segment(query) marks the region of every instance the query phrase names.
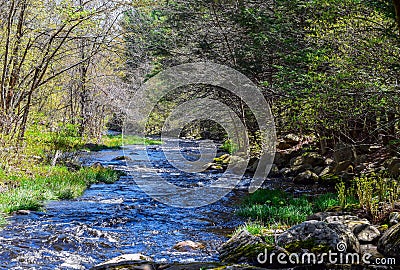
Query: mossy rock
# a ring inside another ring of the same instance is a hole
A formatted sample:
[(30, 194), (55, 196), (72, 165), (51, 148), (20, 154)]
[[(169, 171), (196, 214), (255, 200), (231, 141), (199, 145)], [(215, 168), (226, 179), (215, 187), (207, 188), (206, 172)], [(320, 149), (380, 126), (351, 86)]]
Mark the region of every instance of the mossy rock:
[(300, 252), (305, 249), (318, 254), (322, 253), (327, 252), (332, 249), (329, 245), (319, 244), (312, 238), (302, 241), (298, 241), (292, 242), (286, 245), (284, 248), (288, 251), (292, 253), (296, 253)]
[(246, 230), (241, 230), (219, 248), (218, 251), (220, 254), (220, 259), (224, 262), (228, 262), (241, 263), (245, 262), (250, 263), (256, 263), (257, 256), (261, 253), (265, 252), (265, 250), (270, 251), (274, 250), (274, 246), (269, 244), (265, 243), (261, 237), (256, 236), (252, 235)]
[(380, 239), (377, 247), (379, 252), (386, 256), (400, 258), (400, 223), (398, 223), (387, 230)]

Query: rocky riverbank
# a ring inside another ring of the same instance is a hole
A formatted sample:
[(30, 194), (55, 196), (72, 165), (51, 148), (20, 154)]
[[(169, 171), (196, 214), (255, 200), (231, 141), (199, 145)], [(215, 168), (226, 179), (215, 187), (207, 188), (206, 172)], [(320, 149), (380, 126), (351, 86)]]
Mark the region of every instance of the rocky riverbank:
[[(392, 269), (400, 264), (400, 229), (399, 220), (400, 212), (398, 180), (400, 173), (400, 159), (380, 144), (352, 146), (341, 143), (336, 145), (335, 149), (322, 155), (317, 145), (310, 139), (306, 140), (294, 135), (287, 135), (279, 140), (276, 156), (269, 177), (274, 178), (284, 178), (283, 184), (275, 186), (289, 192), (309, 186), (309, 196), (324, 187), (334, 187), (343, 201), (352, 191), (358, 200), (356, 205), (348, 205), (345, 201), (328, 212), (319, 212), (308, 217), (306, 221), (293, 226), (286, 230), (268, 230), (264, 233), (260, 234), (249, 233), (245, 228), (236, 232), (234, 236), (219, 249), (220, 257), (223, 262), (244, 263), (256, 266), (279, 268), (306, 264), (317, 265), (321, 267), (332, 267), (339, 263), (342, 266), (354, 264), (367, 268), (377, 268), (380, 261), (384, 269)], [(326, 255), (330, 253), (334, 253), (345, 258), (342, 262), (338, 260), (334, 263)], [(229, 161), (229, 156), (225, 155), (215, 161), (222, 167)], [(248, 169), (251, 174), (257, 166), (257, 159), (253, 159)], [(305, 256), (315, 261), (305, 262), (300, 260)], [(272, 225), (264, 218), (265, 227)], [(271, 188), (270, 182), (266, 181), (266, 187)], [(352, 255), (354, 260), (349, 261)]]

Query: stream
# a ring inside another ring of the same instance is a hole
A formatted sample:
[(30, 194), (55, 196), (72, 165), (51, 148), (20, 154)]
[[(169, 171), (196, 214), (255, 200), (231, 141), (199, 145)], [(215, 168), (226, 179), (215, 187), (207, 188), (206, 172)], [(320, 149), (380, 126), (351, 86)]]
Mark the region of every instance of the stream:
[[(94, 184), (78, 199), (67, 201), (55, 201), (47, 202), (43, 212), (32, 212), (26, 215), (16, 215), (9, 218), (9, 224), (0, 231), (0, 269), (88, 269), (97, 264), (123, 254), (140, 253), (153, 258), (156, 262), (167, 263), (208, 262), (218, 261), (217, 247), (227, 240), (233, 229), (244, 221), (233, 215), (239, 198), (244, 191), (245, 184), (213, 204), (197, 208), (178, 208), (166, 205), (152, 199), (135, 184), (135, 180), (154, 177), (158, 175), (177, 185), (188, 187), (203, 185), (216, 180), (222, 175), (217, 172), (187, 173), (175, 169), (166, 159), (164, 151), (183, 152), (188, 160), (198, 158), (197, 146), (195, 142), (183, 141), (179, 148), (163, 146), (163, 152), (160, 146), (150, 146), (146, 149), (142, 146), (127, 146), (119, 150), (106, 150), (85, 155), (81, 159), (86, 166), (96, 162), (123, 171), (129, 171), (128, 176), (123, 176), (114, 184)], [(205, 243), (206, 249), (188, 252), (179, 252), (173, 249), (174, 244), (186, 240)], [(119, 156), (127, 156), (131, 159), (129, 168), (123, 161), (112, 160)], [(148, 156), (152, 164), (151, 168), (144, 166)]]

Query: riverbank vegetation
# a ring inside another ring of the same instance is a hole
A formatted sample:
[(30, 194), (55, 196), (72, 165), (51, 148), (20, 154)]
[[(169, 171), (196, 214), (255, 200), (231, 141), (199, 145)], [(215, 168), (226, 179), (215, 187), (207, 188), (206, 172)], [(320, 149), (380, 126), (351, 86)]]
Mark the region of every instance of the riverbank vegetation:
[[(262, 223), (269, 228), (287, 228), (291, 226), (305, 221), (307, 217), (317, 212), (333, 210), (339, 205), (338, 195), (333, 193), (329, 193), (313, 196), (307, 195), (303, 195), (295, 197), (291, 194), (281, 190), (259, 190), (243, 200), (242, 204), (235, 214), (237, 214), (246, 218), (250, 218), (253, 222), (257, 221)], [(249, 224), (254, 225), (251, 221)], [(250, 232), (254, 229), (250, 228)]]
[[(105, 169), (81, 169), (74, 153), (79, 150), (94, 151), (120, 147), (124, 144), (159, 144), (159, 141), (131, 136), (108, 136), (106, 129), (121, 130), (127, 117), (126, 110), (134, 93), (148, 80), (163, 70), (184, 63), (211, 62), (228, 66), (244, 74), (259, 88), (271, 108), (278, 136), (277, 149), (271, 176), (294, 180), (292, 184), (336, 186), (336, 193), (313, 197), (298, 197), (279, 191), (260, 191), (249, 198), (238, 212), (242, 216), (276, 224), (290, 225), (303, 221), (310, 214), (337, 206), (342, 209), (359, 208), (372, 220), (386, 222), (388, 214), (394, 210), (399, 199), (400, 155), (400, 64), (400, 1), (360, 0), (209, 1), (197, 0), (155, 1), (96, 1), (64, 0), (60, 2), (23, 0), (0, 1), (0, 210), (7, 213), (22, 209), (38, 209), (44, 200), (73, 198), (80, 195), (87, 186), (97, 181), (108, 182), (115, 180), (115, 174)], [(201, 84), (194, 84), (171, 92), (160, 100), (151, 113), (146, 126), (147, 135), (159, 136), (165, 122), (175, 108), (186, 101), (198, 98), (207, 98), (221, 101), (240, 119), (249, 134), (252, 165), (256, 164), (262, 144), (260, 127), (252, 109), (237, 96), (224, 89)], [(182, 128), (181, 137), (222, 141), (222, 149), (232, 154), (239, 150), (217, 122), (199, 119)]]

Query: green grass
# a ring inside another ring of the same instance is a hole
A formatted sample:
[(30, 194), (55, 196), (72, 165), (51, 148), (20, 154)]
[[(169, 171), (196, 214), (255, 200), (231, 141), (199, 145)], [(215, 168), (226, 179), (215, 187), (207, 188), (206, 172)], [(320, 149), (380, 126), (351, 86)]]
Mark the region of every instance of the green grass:
[(316, 212), (323, 211), (338, 205), (339, 203), (337, 194), (329, 193), (313, 197), (309, 196), (294, 197), (280, 190), (259, 190), (244, 199), (240, 208), (236, 212), (237, 215), (264, 222), (269, 225), (288, 227), (305, 221), (308, 216)]
[(238, 150), (238, 146), (234, 143), (233, 143), (231, 139), (228, 139), (223, 142), (223, 144), (219, 147), (226, 152), (229, 152), (227, 153), (232, 154)]
[(107, 135), (102, 138), (102, 142), (99, 144), (90, 144), (90, 148), (87, 143), (83, 148), (92, 151), (99, 151), (107, 149), (116, 149), (120, 148), (124, 145), (159, 145), (163, 143), (159, 140), (150, 139), (132, 135)]
[(2, 193), (0, 193), (0, 212), (8, 214), (18, 210), (40, 210), (44, 201), (55, 200), (62, 200), (75, 198), (81, 196), (88, 186), (94, 183), (99, 182), (112, 183), (118, 179), (119, 173), (110, 169), (104, 168), (84, 168), (78, 171), (72, 172), (63, 167), (49, 167), (46, 175), (39, 174), (34, 177), (28, 177), (24, 176), (19, 179), (19, 186)]
[(237, 228), (233, 234), (237, 234), (244, 229), (248, 231), (249, 233), (253, 235), (262, 237), (267, 244), (274, 245), (275, 243), (275, 239), (274, 235), (268, 235), (269, 228), (262, 223), (257, 221), (249, 221), (242, 225)]
[(325, 194), (319, 195), (314, 198), (313, 200), (315, 211), (325, 211), (329, 209), (340, 205), (338, 198), (338, 195), (333, 193), (327, 193)]

